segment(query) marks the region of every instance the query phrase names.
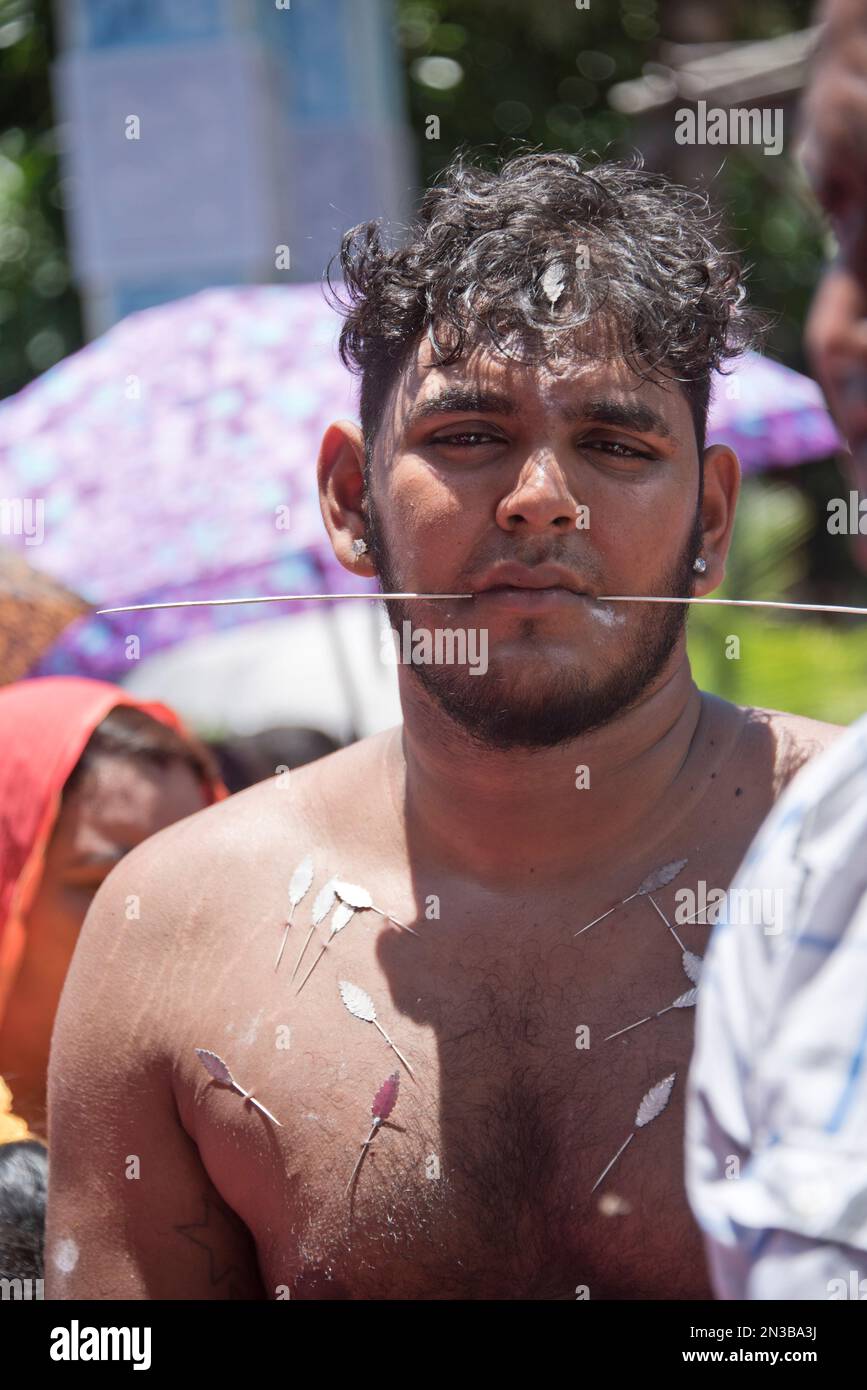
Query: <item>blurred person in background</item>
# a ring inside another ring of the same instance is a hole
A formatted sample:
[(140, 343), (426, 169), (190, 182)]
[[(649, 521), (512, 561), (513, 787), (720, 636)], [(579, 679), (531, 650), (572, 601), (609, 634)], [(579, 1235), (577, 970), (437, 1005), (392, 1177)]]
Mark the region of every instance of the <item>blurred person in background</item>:
[[(851, 449), (849, 464), (852, 486), (867, 496), (867, 0), (828, 0), (815, 16), (826, 26), (816, 54), (810, 81), (803, 100), (800, 155), (818, 198), (829, 219), (837, 244), (837, 254), (825, 270), (813, 302), (805, 332), (805, 347), (838, 424)], [(867, 535), (855, 537), (855, 556), (862, 569), (867, 570)]]
[(0, 1070), (14, 1093), (16, 1110), (37, 1134), (46, 1134), (46, 1079), (51, 1031), (64, 980), (82, 924), (96, 890), (119, 859), (151, 834), (227, 795), (208, 750), (187, 732), (179, 718), (166, 705), (137, 701), (112, 684), (81, 678), (45, 677), (0, 688)]
[(248, 735), (236, 735), (217, 740), (208, 740), (208, 746), (217, 761), (222, 779), (231, 795), (278, 773), (283, 768), (292, 769), (303, 766), (337, 750), (341, 745), (324, 731), (305, 727), (280, 726)]
[[(781, 894), (779, 929), (722, 919), (713, 932), (702, 978), (687, 1104), (686, 1173), (691, 1208), (703, 1229), (714, 1287), (719, 1298), (769, 1300), (867, 1300), (867, 723), (864, 716), (834, 746), (800, 772), (763, 825), (731, 886), (744, 902), (745, 894)], [(837, 255), (823, 276), (807, 321), (806, 346), (833, 413), (850, 446), (851, 485), (867, 496), (867, 0), (830, 0), (816, 15), (826, 23), (802, 108), (802, 158), (839, 243)], [(867, 536), (856, 536), (856, 560), (867, 571)]]

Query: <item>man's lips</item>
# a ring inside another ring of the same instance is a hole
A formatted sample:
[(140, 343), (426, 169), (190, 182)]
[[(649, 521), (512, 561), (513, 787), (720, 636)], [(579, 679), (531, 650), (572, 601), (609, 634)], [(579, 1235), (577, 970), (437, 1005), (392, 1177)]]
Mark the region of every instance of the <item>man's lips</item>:
[(508, 609), (524, 612), (533, 612), (566, 606), (573, 607), (592, 598), (589, 594), (581, 593), (559, 586), (533, 587), (505, 586), (492, 586), (475, 593), (474, 605), (491, 606), (502, 611)]
[(562, 590), (575, 595), (590, 596), (590, 589), (579, 577), (566, 568), (551, 564), (543, 564), (535, 566), (524, 566), (511, 562), (505, 562), (497, 565), (483, 575), (477, 584), (471, 586), (478, 593), (485, 593), (495, 590), (519, 590), (523, 591)]
[(531, 567), (508, 563), (493, 567), (474, 587), (476, 603), (489, 604), (499, 609), (509, 609), (526, 612), (573, 605), (583, 599), (593, 598), (591, 592), (576, 575), (562, 567), (548, 564)]

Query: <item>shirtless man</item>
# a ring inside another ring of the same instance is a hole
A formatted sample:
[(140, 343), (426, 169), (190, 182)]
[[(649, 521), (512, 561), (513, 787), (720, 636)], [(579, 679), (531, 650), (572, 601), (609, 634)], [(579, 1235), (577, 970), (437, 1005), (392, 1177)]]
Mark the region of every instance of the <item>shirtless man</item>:
[[(683, 1087), (691, 1046), (692, 1010), (679, 1008), (610, 1040), (608, 1035), (666, 1006), (690, 988), (668, 918), (688, 949), (701, 955), (708, 927), (674, 922), (679, 887), (725, 889), (764, 815), (799, 766), (837, 735), (833, 727), (771, 711), (737, 707), (696, 689), (686, 656), (683, 605), (604, 603), (600, 595), (705, 595), (722, 581), (738, 491), (738, 461), (727, 447), (703, 448), (709, 371), (747, 336), (738, 272), (714, 244), (698, 198), (644, 172), (546, 154), (522, 156), (489, 175), (457, 163), (426, 197), (408, 249), (392, 252), (362, 233), (345, 237), (340, 262), (351, 297), (342, 348), (361, 372), (361, 429), (344, 420), (326, 430), (318, 462), (323, 514), (335, 552), (347, 569), (379, 577), (384, 591), (476, 596), (392, 601), (392, 626), (485, 633), (488, 666), (400, 664), (404, 725), (238, 795), (151, 838), (113, 872), (96, 899), (75, 954), (53, 1039), (49, 1097), (51, 1161), (46, 1267), (48, 1298), (691, 1299), (711, 1296), (701, 1247), (682, 1187)], [(328, 936), (326, 920), (292, 980), (317, 890), (332, 876), (362, 886), (399, 924), (359, 910), (300, 984)], [(293, 869), (309, 854), (315, 872), (275, 971)], [(371, 1127), (371, 1102), (390, 1073), (400, 1074), (397, 1102), (346, 1186)], [(341, 980), (364, 989), (412, 1075), (375, 1028), (344, 1006)], [(273, 1117), (207, 1074), (194, 1049), (214, 1051)], [(626, 902), (580, 935), (580, 928), (634, 893), (649, 873), (686, 859), (676, 879)], [(670, 1102), (651, 1123), (635, 1128), (641, 1098), (674, 1072)], [(632, 1131), (636, 1134), (595, 1192), (598, 1177)], [(439, 357), (427, 332), (426, 305), (438, 328)]]

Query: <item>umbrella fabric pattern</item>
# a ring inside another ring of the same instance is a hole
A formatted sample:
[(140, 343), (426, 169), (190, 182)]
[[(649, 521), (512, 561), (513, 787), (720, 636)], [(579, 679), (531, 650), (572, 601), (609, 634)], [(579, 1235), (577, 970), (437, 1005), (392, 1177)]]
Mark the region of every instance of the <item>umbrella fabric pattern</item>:
[[(316, 460), (323, 431), (331, 419), (356, 417), (355, 382), (335, 353), (340, 320), (317, 285), (217, 288), (133, 315), (0, 405), (0, 495), (44, 498), (45, 536), (41, 545), (28, 547), (28, 562), (98, 607), (171, 600), (317, 591), (362, 591), (373, 586), (348, 574), (334, 559), (321, 517), (316, 484)], [(125, 638), (137, 635), (142, 658), (171, 645), (287, 608), (249, 606), (95, 616), (74, 622), (32, 673), (68, 672), (118, 679), (131, 669)]]
[(724, 443), (735, 449), (745, 474), (775, 467), (788, 467), (834, 454), (845, 447), (829, 413), (820, 387), (815, 381), (761, 354), (750, 352), (730, 363), (724, 374), (716, 374), (712, 388), (708, 419), (707, 444)]

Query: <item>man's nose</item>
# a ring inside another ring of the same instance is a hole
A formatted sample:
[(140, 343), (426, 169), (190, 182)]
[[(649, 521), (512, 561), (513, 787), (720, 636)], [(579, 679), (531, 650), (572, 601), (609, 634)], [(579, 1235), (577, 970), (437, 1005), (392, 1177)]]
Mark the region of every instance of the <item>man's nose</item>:
[(565, 531), (576, 527), (580, 505), (555, 455), (549, 450), (536, 452), (524, 462), (514, 486), (501, 500), (497, 509), (497, 521), (505, 530), (515, 530), (522, 526), (532, 532), (540, 532), (552, 528)]

